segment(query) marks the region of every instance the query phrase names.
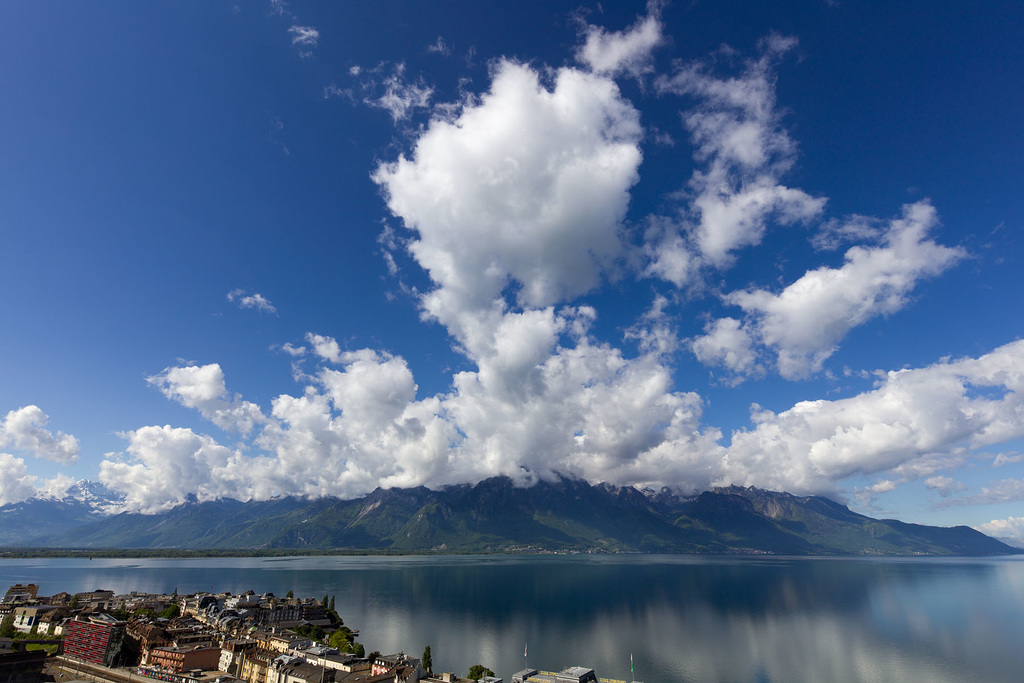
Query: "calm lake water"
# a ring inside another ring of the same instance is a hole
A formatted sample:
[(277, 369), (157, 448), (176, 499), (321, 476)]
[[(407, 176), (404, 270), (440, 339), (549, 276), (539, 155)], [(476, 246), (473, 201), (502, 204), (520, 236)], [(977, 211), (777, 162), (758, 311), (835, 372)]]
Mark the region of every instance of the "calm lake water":
[(636, 678), (647, 683), (755, 681), (759, 682), (950, 681), (1024, 681), (1024, 557), (972, 559), (732, 558), (677, 556), (476, 556), (468, 557), (325, 557), (176, 560), (0, 560), (0, 587), (19, 582), (37, 582), (43, 594), (104, 588), (116, 591), (247, 591), (314, 596), (335, 595), (337, 610), (370, 651), (419, 653), (430, 644), (436, 671), (451, 670), (464, 675), (472, 664), (483, 663), (507, 680), (524, 665), (523, 648), (528, 644), (530, 666), (549, 670), (577, 664), (595, 668), (599, 676), (629, 680), (630, 653), (636, 665)]

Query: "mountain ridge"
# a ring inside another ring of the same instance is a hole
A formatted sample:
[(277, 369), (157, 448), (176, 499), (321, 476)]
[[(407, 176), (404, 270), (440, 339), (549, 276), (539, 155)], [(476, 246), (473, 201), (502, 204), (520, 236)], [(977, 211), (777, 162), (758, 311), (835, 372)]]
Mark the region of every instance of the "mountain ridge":
[[(317, 550), (329, 549), (400, 552), (444, 551), (456, 552), (559, 551), (786, 554), (797, 555), (1008, 555), (1021, 551), (968, 527), (934, 527), (866, 517), (830, 499), (734, 486), (713, 489), (691, 497), (563, 478), (554, 482), (542, 481), (529, 488), (518, 488), (506, 477), (493, 477), (473, 485), (462, 484), (435, 491), (424, 488), (376, 490), (359, 499), (320, 498), (313, 500), (292, 497), (244, 502), (229, 499), (187, 503), (154, 516), (127, 512), (104, 517), (78, 509), (57, 522), (33, 524), (26, 515), (46, 516), (42, 500), (29, 505), (0, 507), (2, 521), (21, 514), (21, 529), (33, 528), (41, 533), (0, 536), (0, 544), (25, 547), (74, 548)], [(68, 501), (49, 501), (52, 506), (69, 505)]]

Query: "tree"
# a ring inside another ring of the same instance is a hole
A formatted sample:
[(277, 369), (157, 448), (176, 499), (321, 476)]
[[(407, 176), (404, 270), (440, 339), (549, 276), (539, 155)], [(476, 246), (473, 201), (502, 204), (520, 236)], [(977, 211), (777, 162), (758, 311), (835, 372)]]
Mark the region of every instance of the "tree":
[(0, 637), (13, 638), (16, 633), (16, 630), (14, 626), (14, 617), (13, 612), (3, 618), (0, 622)]
[(357, 657), (362, 658), (365, 656), (365, 649), (363, 645), (357, 642), (354, 645), (353, 652)]
[(324, 610), (327, 610), (329, 604), (328, 600), (328, 596), (329, 595), (325, 594), (321, 602), (321, 605)]
[(157, 616), (163, 618), (172, 619), (176, 618), (180, 616), (180, 610), (177, 604), (172, 604), (160, 612), (159, 612)]
[(424, 650), (421, 660), (421, 665), (423, 669), (429, 673), (432, 673), (432, 663), (431, 648), (428, 644)]
[(335, 610), (335, 596), (332, 595), (329, 602), (329, 607), (328, 609), (332, 612), (336, 611)]
[(178, 589), (179, 588), (175, 587), (172, 593), (173, 598), (178, 596)]
[(477, 664), (470, 667), (468, 678), (472, 680), (479, 680), (485, 676), (494, 676), (494, 672), (488, 668), (480, 664)]
[(294, 597), (294, 595), (293, 590), (289, 590), (286, 595), (286, 598), (290, 599)]
[(338, 629), (332, 633), (329, 639), (329, 645), (343, 652), (348, 652), (352, 646), (353, 639), (347, 629)]

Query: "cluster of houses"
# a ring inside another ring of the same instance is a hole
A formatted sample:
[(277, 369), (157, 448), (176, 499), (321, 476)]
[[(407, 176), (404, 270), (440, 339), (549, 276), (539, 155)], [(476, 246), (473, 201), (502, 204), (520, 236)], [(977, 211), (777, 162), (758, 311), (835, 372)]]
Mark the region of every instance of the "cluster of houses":
[[(403, 654), (365, 656), (362, 646), (351, 640), (356, 633), (345, 628), (324, 599), (285, 597), (249, 592), (241, 595), (202, 593), (187, 595), (138, 593), (119, 594), (106, 590), (43, 597), (34, 583), (13, 585), (0, 602), (0, 623), (12, 624), (15, 631), (37, 638), (62, 638), (62, 656), (67, 660), (108, 667), (129, 667), (133, 675), (173, 683), (420, 683), (467, 683), (468, 679), (450, 673), (434, 674), (423, 669), (419, 660)], [(329, 645), (329, 634), (344, 628), (343, 647), (354, 652), (343, 652)], [(485, 677), (483, 683), (501, 683), (501, 678)]]

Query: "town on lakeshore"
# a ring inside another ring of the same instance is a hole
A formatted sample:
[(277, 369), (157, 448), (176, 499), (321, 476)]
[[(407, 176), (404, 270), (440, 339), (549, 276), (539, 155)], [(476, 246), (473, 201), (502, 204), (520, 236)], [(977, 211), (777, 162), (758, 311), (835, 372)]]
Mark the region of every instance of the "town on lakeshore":
[[(358, 641), (359, 631), (346, 625), (335, 609), (334, 596), (295, 597), (290, 590), (285, 597), (248, 591), (242, 594), (200, 592), (186, 595), (141, 593), (116, 594), (109, 590), (41, 595), (36, 583), (11, 585), (0, 602), (0, 682), (19, 683), (90, 681), (96, 683), (144, 683), (144, 678), (170, 683), (462, 683), (470, 681), (504, 683), (483, 664), (473, 664), (465, 677), (452, 672), (434, 672), (429, 644), (418, 659), (402, 652), (391, 654), (370, 651)], [(511, 683), (626, 683), (598, 677), (592, 668), (571, 665), (556, 673), (526, 667), (511, 676)]]

